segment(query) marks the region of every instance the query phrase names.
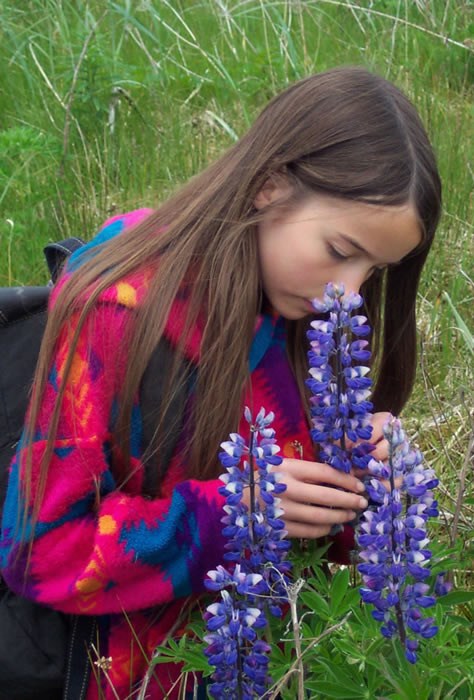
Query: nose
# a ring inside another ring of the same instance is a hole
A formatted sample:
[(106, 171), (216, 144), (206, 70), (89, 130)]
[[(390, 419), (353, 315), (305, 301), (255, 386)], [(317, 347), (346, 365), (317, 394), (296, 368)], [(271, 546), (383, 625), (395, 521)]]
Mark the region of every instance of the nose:
[(345, 293), (354, 292), (359, 293), (361, 287), (368, 277), (370, 272), (366, 265), (346, 270), (341, 276), (340, 282), (344, 284)]

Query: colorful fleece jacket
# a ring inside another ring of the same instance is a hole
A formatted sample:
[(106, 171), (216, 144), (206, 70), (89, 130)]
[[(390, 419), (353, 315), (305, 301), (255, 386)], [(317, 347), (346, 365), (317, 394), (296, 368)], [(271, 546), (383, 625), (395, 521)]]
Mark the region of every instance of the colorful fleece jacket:
[[(125, 324), (146, 294), (146, 274), (135, 274), (103, 292), (80, 337), (68, 382), (42, 506), (34, 533), (29, 575), (24, 589), (24, 561), (17, 557), (16, 527), (19, 480), (17, 461), (13, 461), (4, 513), (0, 554), (4, 577), (11, 588), (35, 600), (65, 612), (105, 616), (98, 655), (111, 658), (106, 674), (95, 666), (86, 700), (128, 698), (139, 685), (155, 648), (175, 626), (187, 601), (203, 592), (203, 580), (207, 571), (223, 561), (224, 543), (221, 533), (224, 498), (218, 493), (220, 480), (201, 481), (188, 478), (177, 448), (169, 466), (157, 498), (144, 497), (141, 491), (144, 469), (141, 459), (141, 418), (138, 404), (133, 416), (132, 455), (134, 474), (123, 490), (117, 490), (111, 463), (111, 418), (128, 357), (117, 362), (117, 349), (121, 346)], [(275, 412), (275, 431), (284, 456), (312, 458), (313, 451), (298, 391), (286, 357), (284, 326), (281, 319), (263, 315), (258, 321), (249, 360), (251, 368), (251, 391), (245, 400), (255, 412), (262, 406)], [(63, 371), (75, 318), (60, 337), (33, 443), (33, 464), (39, 464), (46, 445), (49, 419)], [(178, 667), (168, 664), (159, 667), (148, 688), (147, 699), (177, 698)], [(127, 229), (149, 214), (150, 210), (141, 210), (111, 219), (88, 246), (88, 250)], [(182, 329), (182, 300), (176, 300), (165, 329), (165, 337), (176, 346)], [(185, 348), (190, 360), (199, 363), (200, 333), (197, 327)], [(79, 264), (82, 253), (71, 261), (72, 269)], [(216, 453), (220, 442), (228, 436), (216, 437)], [(245, 433), (245, 422), (239, 427)]]

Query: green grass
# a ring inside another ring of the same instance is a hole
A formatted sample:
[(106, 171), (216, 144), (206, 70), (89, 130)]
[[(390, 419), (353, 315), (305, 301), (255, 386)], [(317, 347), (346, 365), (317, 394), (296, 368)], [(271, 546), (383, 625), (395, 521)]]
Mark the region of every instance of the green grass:
[[(307, 1), (207, 0), (89, 1), (31, 0), (23, 3), (4, 2), (0, 10), (0, 284), (26, 284), (46, 280), (40, 250), (47, 241), (70, 235), (91, 237), (102, 221), (112, 213), (143, 205), (154, 205), (236, 139), (274, 93), (301, 76), (341, 64), (359, 64), (382, 73), (406, 91), (419, 109), (437, 150), (444, 185), (445, 211), (436, 243), (424, 273), (419, 302), (421, 359), (417, 385), (406, 414), (410, 427), (443, 480), (444, 537), (465, 543), (457, 577), (464, 583), (471, 577), (474, 503), (471, 466), (465, 457), (472, 426), (473, 397), (474, 269), (473, 223), (474, 219), (474, 10), (469, 0), (377, 0), (361, 3), (332, 0)], [(459, 475), (464, 467), (467, 475), (465, 493), (458, 494)], [(461, 505), (457, 531), (452, 533), (453, 513)]]

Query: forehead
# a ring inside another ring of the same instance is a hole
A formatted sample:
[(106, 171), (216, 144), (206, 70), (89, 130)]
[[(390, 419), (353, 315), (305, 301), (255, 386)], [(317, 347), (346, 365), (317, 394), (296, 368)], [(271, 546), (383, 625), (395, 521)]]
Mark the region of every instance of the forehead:
[(313, 195), (310, 207), (319, 220), (323, 222), (323, 230), (329, 235), (338, 238), (346, 244), (363, 251), (376, 260), (382, 262), (397, 262), (418, 246), (422, 241), (422, 231), (418, 215), (414, 206), (410, 203), (394, 206), (379, 205), (336, 198)]

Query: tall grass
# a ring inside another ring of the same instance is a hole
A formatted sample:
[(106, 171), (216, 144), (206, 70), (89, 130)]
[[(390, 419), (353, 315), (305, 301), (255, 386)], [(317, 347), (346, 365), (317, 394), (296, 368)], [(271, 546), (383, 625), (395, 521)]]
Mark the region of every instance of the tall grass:
[(420, 293), (420, 365), (417, 385), (406, 415), (413, 431), (443, 480), (443, 527), (441, 535), (460, 561), (459, 577), (465, 583), (471, 576), (474, 503), (471, 456), (466, 455), (473, 426), (474, 247), (473, 242), (474, 186), (474, 21), (472, 4), (467, 0), (376, 0), (361, 3), (332, 0), (175, 0), (90, 0), (31, 0), (23, 3), (5, 2), (0, 8), (0, 231), (1, 240), (0, 285), (31, 283), (46, 279), (40, 253), (45, 242), (70, 235), (91, 236), (106, 216), (135, 206), (153, 205), (206, 164), (241, 134), (270, 96), (290, 82), (308, 74), (341, 64), (360, 64), (381, 73), (405, 90), (419, 109), (438, 153), (445, 194), (445, 212), (434, 248), (426, 267)]

